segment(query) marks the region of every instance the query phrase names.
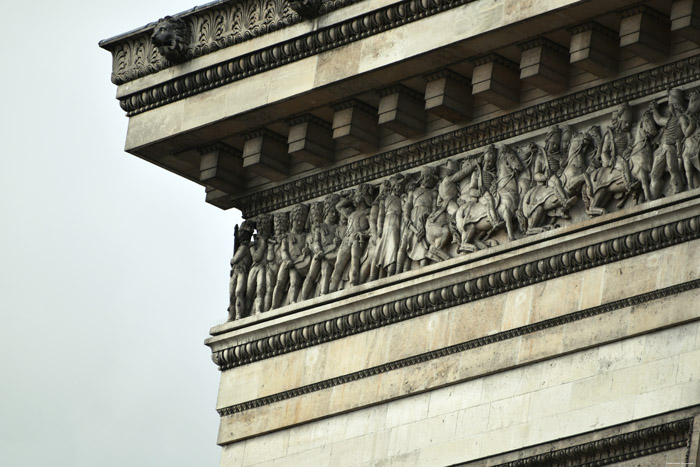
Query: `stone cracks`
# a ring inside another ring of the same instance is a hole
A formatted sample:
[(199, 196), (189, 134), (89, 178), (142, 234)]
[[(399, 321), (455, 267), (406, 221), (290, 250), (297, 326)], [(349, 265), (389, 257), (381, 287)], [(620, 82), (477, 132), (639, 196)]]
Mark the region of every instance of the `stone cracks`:
[[(696, 216), (670, 223), (520, 265), (380, 305), (339, 317), (217, 351), (212, 354), (213, 362), (224, 370), (272, 357), (433, 312), (464, 304), (526, 286), (692, 240), (700, 237), (700, 216)], [(454, 352), (516, 336), (526, 332), (533, 332), (573, 320), (608, 311), (610, 306), (622, 307), (634, 304), (634, 300), (650, 300), (700, 286), (698, 280), (681, 285), (620, 301), (598, 307), (476, 340), (460, 345), (467, 346)], [(447, 354), (447, 348), (435, 352), (434, 358)]]
[(235, 198), (235, 205), (247, 217), (283, 208), (321, 196), (327, 193), (342, 190), (386, 176), (433, 162), (509, 138), (521, 135), (619, 104), (692, 82), (700, 79), (700, 55), (685, 59), (613, 81), (464, 128), (328, 170), (269, 189)]

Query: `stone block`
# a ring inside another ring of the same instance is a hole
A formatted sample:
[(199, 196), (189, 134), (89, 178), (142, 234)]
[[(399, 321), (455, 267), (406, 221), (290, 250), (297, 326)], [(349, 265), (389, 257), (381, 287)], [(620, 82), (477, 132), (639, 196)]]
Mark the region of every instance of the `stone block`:
[(418, 93), (407, 87), (402, 85), (396, 85), (379, 91), (380, 99), (378, 109), (378, 122), (379, 126), (409, 138), (419, 136), (424, 133), (426, 118), (422, 96)]
[(221, 190), (217, 189), (213, 187), (205, 187), (205, 201), (208, 203), (218, 207), (225, 210), (234, 207), (234, 204), (229, 194)]
[(244, 453), (242, 466), (247, 466), (276, 459), (285, 456), (287, 450), (289, 435), (289, 430), (285, 430), (269, 434), (251, 441), (256, 445), (254, 449), (246, 449)]
[(612, 384), (612, 372), (604, 373), (582, 380), (573, 382), (572, 387), (570, 403), (570, 410), (576, 410), (585, 407), (601, 404), (609, 401)]
[(669, 25), (667, 17), (661, 13), (644, 5), (639, 5), (621, 12), (620, 33), (620, 48), (631, 52), (651, 62), (657, 62), (665, 59), (668, 52)]
[(520, 81), (518, 65), (511, 61), (499, 55), (491, 53), (477, 58), (473, 60), (474, 68), (472, 78), (472, 95), (478, 96), (502, 109), (510, 108), (515, 106), (519, 103), (520, 97)]
[(479, 404), (481, 397), (483, 379), (477, 379), (434, 390), (430, 394), (430, 399), (428, 411), (428, 416), (432, 417), (473, 407)]
[(280, 181), (287, 177), (289, 170), (289, 157), (286, 141), (283, 137), (269, 130), (263, 128), (244, 135), (245, 140), (243, 154), (243, 167), (255, 174), (273, 181)]
[(390, 428), (403, 425), (427, 418), (428, 411), (430, 403), (431, 395), (428, 393), (405, 398), (391, 403), (387, 409), (386, 422), (385, 427)]
[(541, 37), (520, 44), (521, 51), (520, 68), (520, 76), (521, 80), (546, 91), (551, 94), (563, 93), (568, 88), (569, 62), (568, 51), (563, 47), (547, 39)]
[(317, 167), (322, 167), (330, 165), (334, 160), (334, 151), (335, 141), (333, 140), (331, 126), (330, 124), (309, 114), (306, 114), (289, 120), (290, 128), (287, 141), (289, 154), (295, 159), (309, 163)]
[(568, 412), (572, 398), (572, 384), (568, 383), (536, 391), (530, 394), (530, 403), (528, 417), (530, 420), (540, 418), (544, 418), (555, 414)]
[(487, 431), (489, 418), (490, 404), (487, 403), (464, 409), (459, 411), (455, 433), (455, 439), (463, 439), (475, 436)]
[(442, 70), (426, 76), (427, 81), (424, 98), (425, 102), (425, 110), (439, 117), (452, 122), (458, 122), (470, 119), (472, 115), (472, 109), (473, 101), (471, 93), (471, 80), (449, 70)]
[(613, 75), (617, 72), (619, 52), (619, 39), (615, 32), (595, 22), (589, 22), (570, 29), (571, 38), (570, 42), (569, 57), (570, 64), (574, 65), (598, 77), (605, 78)]
[(494, 430), (517, 425), (526, 422), (528, 417), (531, 397), (531, 394), (525, 394), (514, 397), (495, 401), (490, 404), (489, 415), (488, 430)]
[(700, 2), (696, 0), (675, 0), (671, 5), (670, 22), (671, 20), (671, 31), (679, 34), (683, 37), (697, 44), (700, 44)]
[(241, 192), (245, 187), (245, 173), (240, 151), (220, 143), (219, 143), (200, 149), (200, 174), (199, 178), (200, 182), (206, 186), (223, 192), (227, 194), (235, 194)]
[(421, 449), (418, 465), (426, 466), (455, 465), (467, 460), (478, 458), (481, 448), (483, 435), (477, 435), (466, 438), (457, 439), (428, 446)]
[(332, 126), (333, 134), (333, 139), (339, 143), (365, 153), (373, 152), (378, 147), (379, 141), (379, 128), (377, 120), (377, 110), (357, 100), (350, 100), (334, 106), (334, 114)]

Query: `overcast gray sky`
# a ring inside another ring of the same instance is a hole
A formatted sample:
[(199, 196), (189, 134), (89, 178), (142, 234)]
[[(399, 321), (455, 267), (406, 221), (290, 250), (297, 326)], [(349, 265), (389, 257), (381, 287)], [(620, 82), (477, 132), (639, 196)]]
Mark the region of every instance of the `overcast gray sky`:
[(127, 120), (114, 97), (116, 88), (110, 81), (111, 55), (97, 46), (99, 41), (197, 5), (186, 0), (122, 0), (115, 2), (11, 2), (3, 6), (1, 85), (2, 93), (0, 168), (0, 455), (0, 466), (205, 466), (218, 464), (216, 397), (219, 374), (203, 342), (210, 327), (226, 318), (228, 273), (236, 211), (222, 211), (205, 203), (203, 188), (123, 152)]

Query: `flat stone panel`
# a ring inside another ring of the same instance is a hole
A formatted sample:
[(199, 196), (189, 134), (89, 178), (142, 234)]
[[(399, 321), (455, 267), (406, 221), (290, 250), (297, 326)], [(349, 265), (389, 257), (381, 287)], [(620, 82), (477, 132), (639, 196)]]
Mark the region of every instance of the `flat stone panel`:
[(671, 5), (670, 22), (671, 20), (671, 31), (680, 34), (685, 38), (697, 44), (700, 44), (700, 3), (695, 0), (674, 0)]

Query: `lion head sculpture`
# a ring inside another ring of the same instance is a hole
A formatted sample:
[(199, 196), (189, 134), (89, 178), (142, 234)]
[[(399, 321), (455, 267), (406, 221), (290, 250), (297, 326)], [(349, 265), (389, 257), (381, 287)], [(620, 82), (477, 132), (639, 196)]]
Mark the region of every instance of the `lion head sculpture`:
[(190, 40), (190, 28), (183, 19), (167, 16), (158, 21), (152, 34), (151, 39), (161, 55), (171, 62), (176, 63), (185, 60), (187, 56), (187, 51)]

